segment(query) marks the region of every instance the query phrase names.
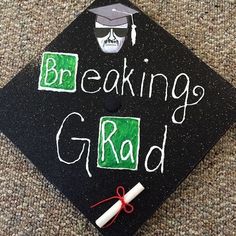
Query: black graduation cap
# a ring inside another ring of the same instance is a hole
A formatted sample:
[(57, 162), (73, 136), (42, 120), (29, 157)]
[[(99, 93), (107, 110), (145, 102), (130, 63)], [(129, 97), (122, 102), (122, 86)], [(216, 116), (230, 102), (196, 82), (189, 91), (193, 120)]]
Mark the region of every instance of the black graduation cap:
[[(94, 19), (88, 11), (99, 14), (99, 21), (113, 24), (113, 20), (121, 23), (128, 14), (134, 14), (137, 10), (127, 0), (121, 0), (119, 4), (112, 5), (109, 0), (98, 0), (65, 29), (55, 40), (47, 46), (39, 61), (34, 59), (0, 91), (0, 129), (38, 168), (98, 229), (103, 235), (132, 235), (158, 208), (187, 176), (227, 130), (235, 121), (236, 95), (235, 88), (194, 55), (182, 44), (144, 14), (138, 14), (135, 20), (139, 28), (138, 38), (135, 48), (125, 43), (120, 53), (101, 53), (101, 49), (94, 43), (95, 39), (93, 33)], [(116, 219), (108, 228), (99, 228), (105, 219), (98, 218), (118, 200), (122, 211), (130, 213), (115, 215)], [(123, 199), (123, 195), (134, 188), (140, 191), (134, 199)], [(93, 205), (112, 196), (116, 198), (99, 205)], [(115, 9), (118, 11), (107, 11), (107, 9)]]

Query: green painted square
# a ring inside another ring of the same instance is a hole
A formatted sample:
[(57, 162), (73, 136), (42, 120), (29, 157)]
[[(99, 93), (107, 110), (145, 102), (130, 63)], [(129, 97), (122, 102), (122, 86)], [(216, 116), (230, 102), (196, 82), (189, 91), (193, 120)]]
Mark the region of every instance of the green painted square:
[(44, 52), (42, 58), (41, 68), (39, 81), (38, 88), (40, 90), (44, 90), (60, 92), (75, 92), (76, 90), (76, 79), (78, 63), (78, 55), (76, 54), (65, 53), (49, 52)]
[(137, 170), (138, 166), (138, 162), (140, 139), (140, 118), (124, 117), (102, 117), (100, 120), (99, 130), (98, 147), (98, 152), (97, 167), (103, 168), (114, 169), (122, 169)]

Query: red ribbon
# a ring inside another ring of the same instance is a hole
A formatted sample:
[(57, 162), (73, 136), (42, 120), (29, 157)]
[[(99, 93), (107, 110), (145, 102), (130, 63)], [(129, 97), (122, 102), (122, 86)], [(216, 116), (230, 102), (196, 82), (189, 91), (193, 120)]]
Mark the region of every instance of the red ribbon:
[(123, 186), (118, 186), (116, 189), (116, 195), (109, 198), (103, 200), (91, 206), (90, 208), (92, 208), (96, 207), (101, 204), (111, 200), (113, 199), (117, 199), (121, 201), (121, 205), (120, 209), (116, 215), (104, 226), (101, 228), (106, 228), (112, 225), (115, 221), (122, 210), (124, 210), (125, 213), (129, 214), (133, 212), (134, 211), (134, 207), (130, 204), (125, 202), (124, 198), (125, 194), (125, 190)]

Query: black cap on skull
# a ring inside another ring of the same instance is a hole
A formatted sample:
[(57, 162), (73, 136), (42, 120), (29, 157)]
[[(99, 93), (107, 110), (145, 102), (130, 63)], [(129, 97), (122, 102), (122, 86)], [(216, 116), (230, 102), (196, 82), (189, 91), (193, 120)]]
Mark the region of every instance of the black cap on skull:
[(106, 6), (90, 9), (89, 10), (89, 11), (97, 15), (97, 17), (96, 21), (101, 24), (108, 26), (118, 26), (123, 24), (128, 23), (128, 17), (133, 17), (133, 13), (134, 14), (139, 12), (135, 10), (122, 4), (114, 4)]

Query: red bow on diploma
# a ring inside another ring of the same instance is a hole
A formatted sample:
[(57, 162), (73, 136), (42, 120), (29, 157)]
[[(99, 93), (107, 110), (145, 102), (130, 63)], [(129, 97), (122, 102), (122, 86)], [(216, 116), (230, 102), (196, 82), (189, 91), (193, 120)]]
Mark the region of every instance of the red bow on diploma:
[(101, 204), (111, 200), (113, 199), (117, 199), (121, 201), (121, 205), (120, 209), (116, 215), (111, 219), (109, 223), (108, 223), (102, 228), (106, 228), (112, 225), (115, 221), (118, 216), (123, 209), (125, 213), (129, 214), (133, 212), (134, 208), (131, 204), (125, 202), (124, 198), (125, 194), (125, 190), (123, 186), (118, 186), (116, 189), (116, 195), (109, 198), (103, 200), (91, 206), (90, 208), (93, 208)]

